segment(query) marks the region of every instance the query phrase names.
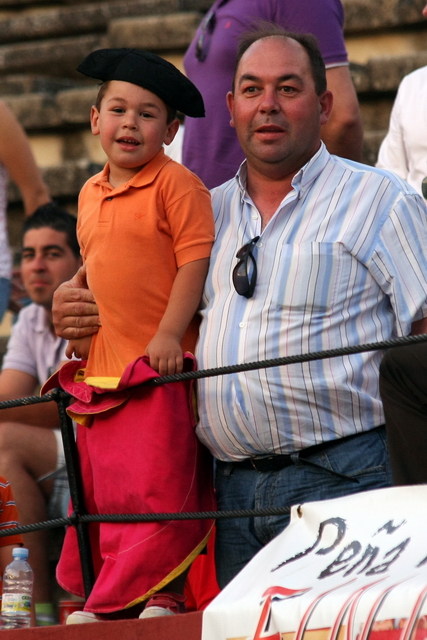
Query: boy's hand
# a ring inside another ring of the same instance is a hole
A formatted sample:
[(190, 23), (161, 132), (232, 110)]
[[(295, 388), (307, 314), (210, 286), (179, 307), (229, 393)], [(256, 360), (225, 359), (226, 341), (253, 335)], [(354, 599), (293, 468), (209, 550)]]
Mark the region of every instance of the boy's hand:
[(70, 360), (74, 356), (79, 359), (83, 360), (87, 360), (92, 339), (92, 336), (88, 336), (84, 338), (70, 340), (68, 343), (65, 354)]
[(183, 358), (182, 349), (179, 341), (175, 335), (160, 331), (158, 331), (148, 345), (145, 353), (150, 359), (150, 366), (157, 371), (161, 376), (181, 373), (183, 368)]

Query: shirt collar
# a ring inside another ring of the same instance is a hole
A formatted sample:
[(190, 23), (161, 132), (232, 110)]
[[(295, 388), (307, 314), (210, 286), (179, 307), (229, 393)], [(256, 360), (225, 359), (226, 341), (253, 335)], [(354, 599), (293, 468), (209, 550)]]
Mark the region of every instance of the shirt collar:
[(48, 330), (51, 332), (51, 326), (49, 322), (47, 313), (44, 307), (34, 303), (28, 306), (31, 308), (32, 318), (34, 323), (35, 331), (42, 333)]
[[(330, 155), (322, 141), (320, 147), (312, 157), (295, 175), (292, 180), (292, 186), (298, 194), (300, 196), (310, 187), (312, 183), (324, 169), (330, 157)], [(249, 196), (246, 189), (247, 179), (247, 161), (244, 160), (236, 174), (235, 179), (240, 190), (242, 199)]]
[(108, 181), (109, 173), (109, 163), (106, 164), (103, 170), (92, 178), (90, 182), (104, 187), (111, 191), (115, 191), (119, 193), (126, 190), (131, 187), (139, 188), (152, 183), (164, 165), (171, 161), (171, 158), (165, 155), (163, 147), (154, 158), (149, 162), (134, 176), (127, 182), (114, 189)]

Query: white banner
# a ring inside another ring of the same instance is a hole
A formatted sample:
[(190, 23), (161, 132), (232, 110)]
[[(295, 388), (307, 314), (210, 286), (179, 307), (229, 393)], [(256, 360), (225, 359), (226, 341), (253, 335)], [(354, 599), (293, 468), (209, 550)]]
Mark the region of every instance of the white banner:
[(290, 525), (276, 538), (259, 552), (231, 583), (226, 587), (204, 612), (202, 640), (303, 640), (339, 640), (427, 640), (427, 553), (427, 486), (413, 486), (378, 490), (326, 501), (313, 502), (292, 508)]

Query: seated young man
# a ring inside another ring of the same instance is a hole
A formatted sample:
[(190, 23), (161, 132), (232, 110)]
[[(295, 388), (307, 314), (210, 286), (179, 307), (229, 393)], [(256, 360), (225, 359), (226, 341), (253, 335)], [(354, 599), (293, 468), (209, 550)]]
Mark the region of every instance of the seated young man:
[[(30, 396), (38, 392), (38, 388), (66, 360), (65, 351), (67, 341), (56, 336), (52, 324), (51, 309), (53, 293), (60, 284), (72, 277), (81, 264), (79, 248), (76, 237), (76, 218), (52, 203), (39, 207), (24, 223), (21, 273), (24, 286), (32, 303), (22, 309), (12, 331), (0, 376), (0, 401)], [(56, 403), (52, 402), (0, 410), (0, 474), (10, 481), (22, 525), (29, 524), (59, 516), (48, 508), (62, 503), (62, 492), (68, 488), (66, 474), (62, 473), (57, 479), (39, 480), (65, 465)], [(48, 546), (47, 531), (37, 531), (24, 536), (25, 546), (29, 548), (32, 568), (35, 576), (34, 591), (35, 613), (46, 611), (49, 618), (49, 608), (39, 605), (51, 601), (48, 559)]]

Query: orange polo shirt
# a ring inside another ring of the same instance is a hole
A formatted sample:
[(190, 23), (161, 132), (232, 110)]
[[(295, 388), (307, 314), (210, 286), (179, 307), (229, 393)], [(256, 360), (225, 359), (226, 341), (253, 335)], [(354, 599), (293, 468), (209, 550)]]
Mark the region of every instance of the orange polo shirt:
[[(162, 151), (128, 182), (114, 189), (108, 182), (109, 170), (108, 163), (102, 172), (87, 181), (79, 197), (78, 236), (82, 255), (87, 266), (88, 284), (98, 305), (102, 327), (93, 338), (85, 376), (121, 376), (126, 365), (145, 353), (146, 346), (155, 334), (166, 309), (171, 289), (179, 267), (192, 261), (209, 257), (214, 238), (214, 224), (209, 192), (194, 174), (169, 158)], [(198, 331), (198, 320), (194, 318), (181, 341), (183, 350), (193, 351)]]

